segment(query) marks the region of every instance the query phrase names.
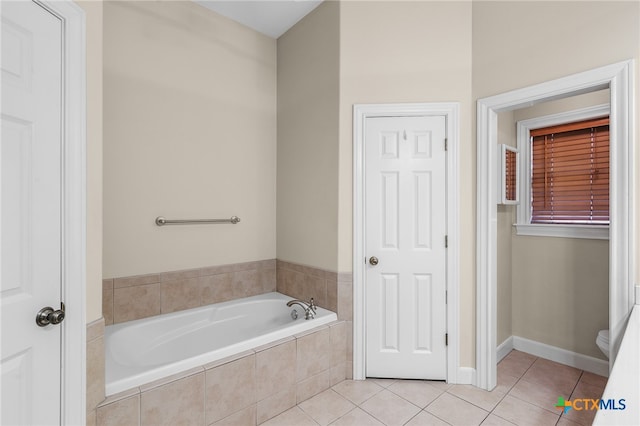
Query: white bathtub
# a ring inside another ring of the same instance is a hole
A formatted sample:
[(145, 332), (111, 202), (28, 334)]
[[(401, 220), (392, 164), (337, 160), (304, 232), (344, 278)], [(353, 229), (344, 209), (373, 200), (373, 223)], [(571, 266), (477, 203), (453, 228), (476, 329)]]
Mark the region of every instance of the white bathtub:
[[(292, 297), (273, 292), (265, 294), (119, 324), (107, 326), (105, 330), (105, 370), (106, 394), (111, 395), (155, 380), (218, 360), (310, 329), (337, 320), (337, 315), (333, 312), (318, 307), (315, 319), (305, 321), (303, 308), (295, 304), (291, 309), (285, 305)], [(292, 319), (291, 312), (295, 308), (299, 314), (297, 321)]]

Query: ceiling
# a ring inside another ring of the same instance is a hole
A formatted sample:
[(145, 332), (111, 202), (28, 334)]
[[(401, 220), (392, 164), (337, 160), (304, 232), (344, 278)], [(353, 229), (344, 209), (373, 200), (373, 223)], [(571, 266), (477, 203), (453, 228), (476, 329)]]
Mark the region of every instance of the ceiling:
[(230, 1), (216, 0), (194, 0), (199, 4), (224, 16), (273, 38), (278, 38), (320, 4), (323, 0), (253, 0), (249, 1), (241, 0)]

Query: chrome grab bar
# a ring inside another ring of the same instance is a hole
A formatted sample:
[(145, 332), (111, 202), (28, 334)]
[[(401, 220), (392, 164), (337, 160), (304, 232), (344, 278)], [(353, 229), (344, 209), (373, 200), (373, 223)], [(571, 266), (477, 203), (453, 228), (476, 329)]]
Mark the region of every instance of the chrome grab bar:
[(232, 216), (231, 218), (227, 219), (205, 219), (183, 220), (169, 220), (161, 216), (160, 216), (155, 219), (156, 226), (160, 226), (176, 224), (206, 224), (227, 223), (236, 224), (240, 222), (240, 218), (236, 216)]

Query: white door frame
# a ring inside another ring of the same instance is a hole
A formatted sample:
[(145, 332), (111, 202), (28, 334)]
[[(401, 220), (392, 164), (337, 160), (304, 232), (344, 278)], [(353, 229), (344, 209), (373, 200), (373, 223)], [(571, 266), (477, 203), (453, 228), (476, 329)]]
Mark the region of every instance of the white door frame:
[(62, 191), (62, 300), (66, 306), (66, 316), (62, 324), (61, 424), (86, 424), (86, 314), (85, 310), (86, 264), (86, 73), (85, 12), (71, 0), (34, 0), (62, 21), (63, 59), (62, 155), (63, 159), (62, 170), (63, 176)]
[(612, 165), (610, 180), (610, 214), (611, 222), (609, 231), (610, 251), (609, 297), (610, 369), (615, 359), (627, 319), (634, 302), (635, 256), (635, 217), (634, 213), (635, 193), (634, 149), (635, 135), (634, 62), (629, 60), (517, 90), (477, 100), (477, 232), (476, 262), (477, 266), (477, 292), (476, 386), (489, 390), (496, 386), (496, 325), (497, 221), (496, 167), (497, 155), (497, 116), (499, 112), (512, 110), (547, 101), (590, 92), (610, 87), (610, 160)]
[(353, 108), (353, 227), (353, 300), (354, 304), (353, 331), (353, 378), (357, 380), (365, 380), (365, 364), (366, 360), (365, 345), (365, 312), (364, 305), (366, 289), (364, 285), (365, 273), (365, 217), (366, 219), (364, 186), (365, 180), (364, 143), (366, 119), (376, 117), (430, 116), (437, 115), (446, 117), (448, 144), (447, 167), (447, 231), (448, 237), (447, 266), (446, 270), (448, 298), (447, 313), (447, 330), (449, 337), (447, 352), (447, 383), (458, 383), (459, 355), (458, 308), (459, 266), (458, 173), (459, 118), (459, 103), (408, 103), (406, 104), (356, 104)]

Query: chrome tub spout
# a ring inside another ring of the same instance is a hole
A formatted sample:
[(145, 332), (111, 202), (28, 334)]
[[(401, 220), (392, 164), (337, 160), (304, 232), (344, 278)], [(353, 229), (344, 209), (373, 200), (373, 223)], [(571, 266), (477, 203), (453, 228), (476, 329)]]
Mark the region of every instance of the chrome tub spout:
[(295, 304), (299, 305), (304, 309), (305, 313), (305, 320), (309, 320), (315, 318), (316, 308), (312, 298), (310, 303), (302, 300), (295, 299), (288, 302), (286, 306), (291, 307)]

